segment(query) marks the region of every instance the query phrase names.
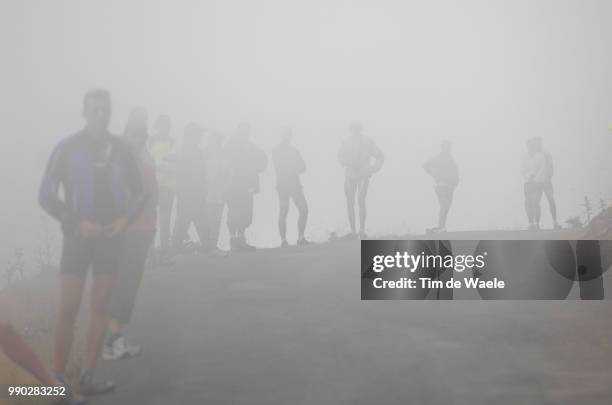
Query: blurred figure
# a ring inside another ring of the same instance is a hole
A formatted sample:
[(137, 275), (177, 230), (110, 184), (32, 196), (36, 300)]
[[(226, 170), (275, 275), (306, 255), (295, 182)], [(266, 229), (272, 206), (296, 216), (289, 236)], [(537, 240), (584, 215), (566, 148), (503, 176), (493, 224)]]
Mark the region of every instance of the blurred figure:
[(151, 138), (150, 149), (150, 153), (155, 163), (159, 190), (158, 203), (160, 254), (160, 262), (163, 264), (170, 264), (169, 253), (169, 247), (171, 235), (171, 216), (175, 198), (176, 180), (176, 170), (177, 158), (174, 146), (174, 141), (170, 134), (171, 128), (171, 121), (168, 116), (162, 115), (157, 118), (154, 128), (154, 132)]
[(155, 164), (146, 147), (148, 138), (148, 116), (146, 111), (142, 109), (134, 109), (129, 116), (123, 136), (123, 140), (129, 145), (137, 161), (142, 179), (145, 202), (144, 208), (135, 221), (126, 230), (120, 257), (119, 272), (114, 287), (111, 305), (111, 318), (108, 329), (108, 334), (103, 351), (103, 358), (107, 360), (114, 360), (137, 356), (140, 352), (140, 347), (130, 344), (125, 335), (126, 329), (132, 315), (135, 302), (142, 279), (149, 250), (155, 238), (157, 219), (157, 197), (158, 189), (155, 170)]
[[(367, 213), (366, 200), (369, 183), (372, 175), (377, 172), (382, 168), (384, 161), (384, 156), (382, 152), (372, 139), (363, 134), (363, 126), (359, 123), (352, 123), (349, 127), (351, 134), (342, 144), (338, 153), (338, 161), (345, 169), (345, 179), (344, 188), (345, 192), (348, 216), (351, 231), (350, 238), (357, 237), (366, 238), (365, 227)], [(356, 233), (355, 208), (356, 200), (358, 205), (360, 222), (359, 227), (359, 234)]]
[(173, 245), (181, 250), (190, 240), (188, 233), (191, 223), (195, 226), (200, 242), (205, 240), (205, 204), (206, 198), (205, 167), (204, 156), (201, 146), (204, 130), (195, 123), (190, 123), (185, 127), (181, 156), (177, 168), (177, 212), (173, 236)]
[(205, 234), (202, 247), (205, 252), (215, 255), (224, 254), (218, 248), (218, 243), (221, 221), (225, 204), (225, 195), (229, 179), (228, 166), (223, 151), (224, 135), (218, 132), (214, 132), (208, 139), (207, 145), (204, 152), (206, 187), (205, 220), (206, 225), (204, 230)]
[(440, 153), (428, 161), (423, 166), (425, 171), (433, 178), (435, 183), (434, 187), (440, 206), (438, 222), (438, 227), (427, 230), (431, 232), (442, 232), (446, 231), (446, 227), (447, 217), (453, 201), (454, 191), (459, 182), (459, 174), (457, 165), (451, 153), (451, 144), (447, 141), (442, 141), (440, 147)]
[(11, 324), (5, 321), (0, 320), (0, 350), (12, 361), (32, 375), (42, 385), (48, 387), (65, 387), (64, 395), (51, 401), (51, 405), (86, 405), (89, 401), (74, 395), (63, 382), (54, 377), (36, 354), (26, 343)]
[(252, 250), (256, 248), (248, 244), (245, 237), (245, 231), (251, 225), (253, 217), (253, 196), (260, 191), (259, 175), (267, 167), (267, 158), (264, 152), (253, 143), (250, 138), (251, 127), (245, 123), (241, 123), (238, 127), (235, 134), (230, 138), (224, 148), (229, 170), (229, 181), (226, 196), (228, 207), (228, 226), (230, 234), (232, 251)]
[(62, 224), (63, 244), (59, 276), (59, 307), (55, 328), (54, 369), (60, 381), (64, 381), (64, 374), (73, 340), (74, 327), (89, 269), (92, 268), (90, 318), (80, 380), (80, 392), (86, 396), (107, 393), (115, 389), (112, 381), (96, 382), (92, 376), (109, 321), (112, 286), (118, 269), (125, 228), (137, 218), (144, 204), (141, 179), (137, 163), (129, 147), (117, 137), (109, 133), (108, 128), (111, 112), (110, 94), (105, 90), (90, 90), (84, 97), (83, 112), (86, 122), (85, 128), (76, 134), (62, 140), (52, 153), (40, 187), (39, 200), (43, 209)]
[(542, 147), (541, 138), (532, 138), (527, 141), (527, 154), (523, 157), (522, 164), (522, 173), (524, 181), (525, 204), (525, 208), (529, 223), (529, 230), (539, 230), (541, 217), (541, 202), (542, 194), (546, 193), (549, 203), (555, 227), (559, 227), (556, 216), (556, 206), (554, 202), (553, 190), (551, 181), (553, 172), (552, 159), (549, 155), (543, 152)]
[(543, 155), (544, 159), (544, 166), (542, 176), (543, 181), (542, 186), (543, 192), (548, 202), (551, 215), (553, 222), (553, 226), (556, 230), (562, 227), (558, 224), (557, 215), (557, 208), (554, 196), (554, 190), (552, 182), (552, 178), (554, 174), (554, 169), (553, 160), (551, 154), (543, 150), (542, 137), (535, 137), (533, 141), (536, 152)]
[(298, 236), (297, 245), (309, 244), (305, 237), (305, 232), (308, 215), (308, 207), (300, 179), (300, 175), (305, 172), (306, 168), (305, 163), (300, 152), (292, 145), (292, 132), (290, 128), (284, 128), (281, 133), (281, 139), (279, 145), (273, 150), (272, 157), (276, 173), (277, 185), (277, 189), (279, 197), (279, 213), (278, 226), (281, 239), (281, 247), (289, 246), (286, 237), (286, 223), (290, 201), (292, 200), (299, 213), (298, 224)]

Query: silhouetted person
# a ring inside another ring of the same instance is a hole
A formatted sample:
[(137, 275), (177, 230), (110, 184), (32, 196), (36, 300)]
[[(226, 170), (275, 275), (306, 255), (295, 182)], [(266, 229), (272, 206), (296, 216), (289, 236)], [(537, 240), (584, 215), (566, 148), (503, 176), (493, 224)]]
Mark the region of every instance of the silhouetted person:
[(158, 207), (160, 254), (160, 260), (164, 263), (169, 263), (169, 246), (171, 238), (171, 216), (175, 198), (176, 186), (176, 170), (177, 158), (174, 146), (174, 141), (170, 134), (171, 126), (171, 121), (168, 116), (162, 115), (157, 118), (151, 139), (150, 146), (150, 153), (154, 160), (156, 167), (157, 178), (159, 189)]
[(143, 183), (143, 190), (145, 197), (145, 206), (135, 221), (127, 227), (120, 257), (119, 272), (114, 288), (111, 306), (111, 319), (109, 323), (109, 329), (103, 352), (103, 358), (107, 360), (115, 360), (137, 356), (141, 352), (140, 347), (129, 343), (126, 336), (127, 325), (131, 319), (136, 299), (144, 271), (149, 250), (155, 238), (157, 221), (157, 203), (158, 189), (154, 162), (147, 149), (148, 129), (147, 123), (148, 115), (144, 109), (134, 109), (130, 115), (122, 138), (130, 147), (138, 163)]
[(225, 204), (225, 196), (228, 185), (229, 177), (228, 165), (223, 150), (224, 137), (220, 132), (216, 132), (208, 137), (207, 145), (204, 151), (206, 190), (206, 198), (205, 211), (206, 225), (204, 230), (205, 234), (205, 238), (202, 242), (204, 251), (212, 254), (218, 254), (222, 253), (218, 248), (218, 243), (221, 221)]
[(141, 178), (138, 165), (129, 147), (119, 138), (109, 133), (108, 128), (111, 112), (110, 94), (105, 90), (91, 90), (84, 96), (83, 112), (86, 122), (85, 128), (61, 141), (52, 153), (40, 187), (39, 200), (44, 210), (62, 224), (63, 244), (59, 276), (59, 306), (55, 328), (54, 370), (62, 382), (73, 339), (74, 327), (89, 269), (92, 268), (90, 315), (80, 380), (80, 391), (85, 395), (103, 394), (114, 390), (114, 383), (107, 381), (99, 383), (94, 381), (93, 373), (109, 320), (112, 286), (118, 269), (125, 228), (138, 217), (144, 203)]
[(266, 154), (250, 140), (250, 126), (242, 122), (238, 127), (235, 134), (228, 141), (224, 149), (228, 164), (229, 174), (229, 181), (226, 195), (228, 208), (228, 226), (230, 234), (232, 250), (251, 250), (256, 249), (247, 243), (245, 236), (246, 229), (251, 225), (253, 217), (253, 196), (260, 191), (259, 174), (266, 168), (267, 160)]
[(355, 208), (355, 201), (358, 204), (360, 224), (359, 225), (359, 237), (366, 238), (365, 227), (367, 213), (366, 200), (368, 188), (371, 176), (382, 168), (384, 161), (384, 156), (382, 152), (372, 139), (363, 134), (363, 128), (361, 124), (357, 123), (352, 123), (349, 127), (351, 134), (342, 144), (338, 153), (338, 161), (345, 169), (345, 178), (344, 189), (346, 198), (348, 218), (351, 230), (350, 237), (356, 237)]
[(522, 173), (524, 181), (525, 204), (525, 208), (529, 223), (529, 230), (540, 230), (541, 210), (540, 206), (542, 195), (549, 182), (552, 194), (552, 185), (550, 181), (552, 169), (552, 163), (542, 151), (541, 144), (536, 138), (532, 138), (527, 141), (527, 153), (524, 157), (522, 163)]
[(173, 237), (173, 242), (175, 246), (179, 247), (185, 242), (189, 240), (188, 230), (193, 223), (201, 243), (205, 238), (205, 212), (206, 190), (205, 167), (204, 155), (200, 145), (205, 131), (196, 124), (192, 123), (186, 126), (183, 139), (182, 152), (177, 168), (177, 212)]
[(300, 152), (292, 144), (292, 131), (288, 127), (282, 130), (280, 144), (273, 150), (272, 157), (276, 173), (277, 189), (279, 197), (279, 211), (278, 226), (281, 239), (281, 247), (289, 246), (286, 237), (286, 223), (290, 201), (292, 200), (299, 213), (298, 222), (298, 236), (297, 245), (303, 245), (308, 243), (305, 237), (305, 232), (308, 215), (308, 206), (300, 179), (300, 175), (305, 172), (306, 168), (305, 163)]
[(543, 149), (542, 141), (542, 137), (535, 137), (533, 141), (536, 152), (544, 156), (544, 166), (542, 176), (543, 181), (542, 186), (543, 192), (548, 202), (551, 215), (553, 221), (553, 225), (555, 229), (561, 228), (557, 219), (557, 209), (554, 194), (554, 190), (552, 182), (552, 178), (554, 174), (554, 169), (553, 160), (551, 154), (547, 152)]
[(459, 173), (457, 165), (451, 153), (451, 144), (447, 141), (442, 141), (440, 147), (440, 153), (425, 163), (424, 168), (427, 173), (434, 179), (434, 189), (439, 202), (440, 210), (439, 208), (438, 227), (430, 230), (443, 233), (446, 229), (447, 217), (453, 201), (454, 191), (459, 182)]

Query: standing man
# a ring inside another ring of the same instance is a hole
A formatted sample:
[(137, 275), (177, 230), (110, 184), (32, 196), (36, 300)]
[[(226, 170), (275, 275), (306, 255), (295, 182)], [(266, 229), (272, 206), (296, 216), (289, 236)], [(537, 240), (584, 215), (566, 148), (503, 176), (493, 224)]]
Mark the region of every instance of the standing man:
[(298, 237), (297, 244), (302, 245), (309, 244), (305, 237), (305, 232), (308, 215), (308, 207), (300, 179), (300, 175), (305, 172), (306, 168), (305, 163), (300, 152), (292, 144), (292, 132), (290, 128), (286, 128), (281, 131), (281, 139), (279, 144), (274, 150), (272, 156), (276, 174), (277, 184), (277, 189), (279, 197), (279, 213), (278, 226), (281, 239), (281, 247), (287, 247), (288, 243), (286, 237), (286, 223), (289, 207), (290, 200), (292, 200), (299, 213), (298, 224)]
[(440, 147), (440, 153), (425, 163), (424, 168), (427, 173), (433, 178), (435, 183), (434, 187), (440, 206), (438, 224), (436, 228), (430, 230), (434, 232), (445, 232), (447, 217), (453, 201), (454, 191), (459, 182), (459, 174), (457, 165), (451, 153), (451, 144), (447, 141), (442, 141)]
[(253, 217), (253, 198), (260, 190), (259, 175), (267, 167), (267, 158), (264, 152), (251, 141), (250, 137), (251, 127), (246, 123), (241, 123), (238, 127), (234, 136), (229, 139), (225, 147), (225, 155), (227, 159), (229, 174), (229, 180), (227, 192), (228, 216), (228, 225), (231, 241), (231, 251), (246, 251), (253, 250), (256, 248), (246, 242), (245, 230), (251, 225)]
[(140, 347), (129, 343), (126, 336), (126, 330), (133, 313), (134, 306), (144, 271), (149, 249), (153, 242), (156, 233), (157, 215), (157, 184), (154, 163), (147, 149), (148, 127), (147, 128), (148, 114), (144, 109), (134, 109), (129, 118), (122, 138), (130, 147), (138, 163), (143, 185), (143, 190), (145, 197), (145, 206), (135, 221), (126, 230), (123, 245), (120, 256), (119, 272), (113, 291), (111, 306), (111, 318), (108, 329), (108, 333), (103, 352), (103, 358), (107, 360), (114, 360), (136, 356), (141, 352)]
[(157, 178), (159, 189), (159, 200), (158, 204), (160, 255), (159, 259), (162, 264), (171, 264), (169, 250), (171, 235), (171, 216), (175, 198), (176, 178), (176, 169), (177, 159), (174, 147), (174, 141), (170, 134), (171, 128), (171, 120), (167, 115), (161, 115), (156, 121), (150, 147), (150, 152), (156, 166)]
[(63, 244), (59, 278), (59, 307), (55, 327), (54, 367), (58, 380), (63, 381), (65, 371), (73, 340), (74, 328), (88, 271), (91, 266), (92, 274), (90, 305), (90, 317), (80, 379), (80, 392), (85, 395), (105, 394), (114, 390), (114, 383), (110, 381), (96, 382), (93, 373), (109, 320), (112, 286), (118, 269), (124, 230), (139, 214), (144, 202), (140, 175), (137, 163), (127, 145), (117, 137), (109, 133), (108, 126), (111, 114), (111, 100), (108, 91), (99, 89), (87, 92), (83, 101), (83, 114), (86, 121), (85, 128), (61, 141), (52, 153), (40, 187), (39, 200), (43, 209), (62, 224)]
[(548, 202), (549, 208), (553, 222), (554, 229), (559, 229), (562, 227), (558, 224), (557, 215), (557, 208), (554, 196), (554, 190), (552, 182), (552, 178), (554, 174), (554, 168), (552, 155), (544, 150), (541, 137), (535, 137), (533, 140), (536, 153), (543, 155), (544, 164), (541, 175), (542, 187), (543, 192)]
[(190, 238), (188, 232), (192, 223), (195, 227), (200, 242), (204, 244), (205, 234), (205, 201), (206, 197), (205, 168), (204, 156), (201, 146), (204, 130), (195, 123), (190, 123), (185, 127), (181, 157), (177, 167), (177, 213), (173, 237), (173, 244), (179, 251)]
[[(344, 188), (346, 199), (348, 217), (351, 230), (349, 237), (353, 238), (357, 237), (366, 238), (365, 225), (367, 213), (366, 200), (369, 183), (372, 176), (382, 168), (384, 161), (384, 156), (382, 152), (372, 139), (363, 134), (363, 126), (359, 123), (352, 123), (349, 127), (351, 134), (342, 144), (338, 153), (338, 161), (345, 169), (345, 179)], [(355, 205), (356, 199), (358, 204), (360, 221), (359, 228), (359, 234), (356, 233), (355, 212)]]

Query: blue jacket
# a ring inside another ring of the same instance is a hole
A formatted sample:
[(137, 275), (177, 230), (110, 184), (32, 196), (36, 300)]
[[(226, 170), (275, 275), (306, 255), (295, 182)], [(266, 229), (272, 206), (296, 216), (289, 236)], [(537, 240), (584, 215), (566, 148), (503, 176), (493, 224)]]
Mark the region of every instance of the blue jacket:
[[(93, 139), (83, 130), (62, 140), (55, 148), (50, 158), (40, 186), (39, 197), (40, 204), (45, 211), (60, 222), (64, 232), (73, 232), (80, 221), (85, 220), (105, 225), (119, 218), (126, 218), (130, 223), (137, 218), (145, 203), (142, 183), (137, 161), (128, 145), (119, 138), (110, 134), (102, 139)], [(63, 192), (60, 196), (60, 187)]]

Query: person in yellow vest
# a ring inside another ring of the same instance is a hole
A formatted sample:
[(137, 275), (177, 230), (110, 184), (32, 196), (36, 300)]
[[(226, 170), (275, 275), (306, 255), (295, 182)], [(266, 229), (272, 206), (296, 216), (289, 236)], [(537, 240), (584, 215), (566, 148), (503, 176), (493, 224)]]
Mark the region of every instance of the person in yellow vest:
[(155, 124), (154, 131), (150, 144), (150, 153), (155, 163), (157, 173), (158, 193), (159, 242), (160, 250), (160, 262), (163, 264), (170, 264), (169, 253), (169, 249), (171, 237), (171, 216), (175, 198), (176, 188), (176, 175), (177, 155), (175, 150), (174, 141), (171, 135), (171, 121), (168, 116), (164, 115), (158, 117)]

